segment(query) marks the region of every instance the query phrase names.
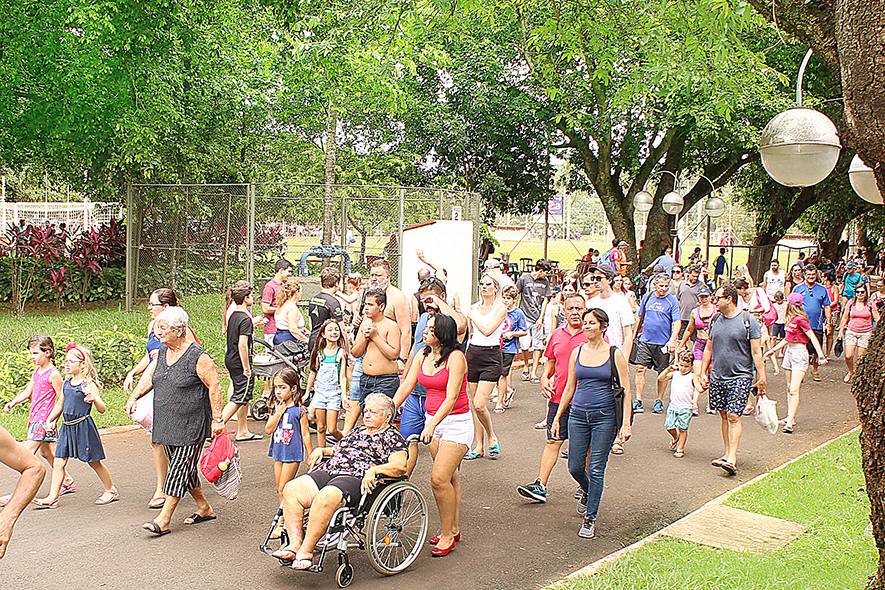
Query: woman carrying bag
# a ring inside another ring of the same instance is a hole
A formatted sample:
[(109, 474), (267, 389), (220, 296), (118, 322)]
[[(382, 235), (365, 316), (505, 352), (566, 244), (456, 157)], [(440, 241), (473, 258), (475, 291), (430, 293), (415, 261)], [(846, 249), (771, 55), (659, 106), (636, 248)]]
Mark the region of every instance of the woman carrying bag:
[[(572, 476), (579, 484), (583, 493), (577, 511), (585, 517), (577, 536), (584, 538), (594, 538), (597, 513), (604, 485), (604, 475), (610, 451), (616, 436), (623, 442), (631, 437), (631, 408), (627, 362), (620, 350), (607, 344), (603, 339), (608, 322), (608, 315), (602, 309), (592, 308), (583, 313), (583, 331), (589, 342), (574, 350), (570, 360), (569, 378), (557, 414), (552, 423), (551, 432), (554, 438), (558, 437), (559, 421), (565, 409), (571, 405), (568, 423), (570, 447), (568, 468)], [(590, 456), (589, 466), (587, 460), (588, 452)]]

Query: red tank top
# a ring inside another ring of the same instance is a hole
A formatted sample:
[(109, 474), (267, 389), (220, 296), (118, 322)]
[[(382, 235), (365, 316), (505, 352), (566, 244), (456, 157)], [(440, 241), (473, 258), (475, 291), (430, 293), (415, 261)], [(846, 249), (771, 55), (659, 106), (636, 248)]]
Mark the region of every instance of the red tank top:
[[(418, 382), (427, 389), (425, 405), (425, 412), (434, 416), (446, 398), (446, 389), (449, 377), (449, 371), (447, 367), (448, 359), (445, 366), (433, 375), (426, 375), (423, 370), (423, 359), (422, 357), (418, 375)], [(470, 411), (467, 390), (467, 379), (465, 374), (462, 381), (460, 391), (450, 414), (463, 414)], [(454, 351), (450, 354), (457, 354), (461, 351)]]

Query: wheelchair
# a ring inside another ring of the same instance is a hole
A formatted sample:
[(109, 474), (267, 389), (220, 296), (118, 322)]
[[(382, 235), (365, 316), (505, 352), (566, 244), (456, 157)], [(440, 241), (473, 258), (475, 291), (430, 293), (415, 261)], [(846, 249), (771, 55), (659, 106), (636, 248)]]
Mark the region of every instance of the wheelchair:
[[(339, 587), (344, 588), (350, 585), (354, 578), (354, 569), (349, 560), (347, 551), (354, 548), (364, 551), (372, 568), (382, 575), (389, 576), (403, 571), (415, 561), (424, 545), (428, 529), (427, 504), (419, 489), (404, 476), (399, 478), (379, 476), (378, 485), (370, 494), (362, 496), (357, 508), (343, 507), (335, 511), (324, 535), (317, 544), (314, 554), (314, 564), (304, 572), (322, 573), (326, 554), (337, 550), (337, 563), (336, 580)], [(281, 547), (288, 545), (288, 536), (284, 528), (281, 532), (279, 547), (272, 547), (272, 535), (283, 514), (281, 505), (274, 518), (265, 541), (260, 547), (260, 551), (269, 555)], [(305, 514), (303, 525), (306, 531), (310, 511)], [(279, 559), (281, 565), (288, 566), (294, 561)]]

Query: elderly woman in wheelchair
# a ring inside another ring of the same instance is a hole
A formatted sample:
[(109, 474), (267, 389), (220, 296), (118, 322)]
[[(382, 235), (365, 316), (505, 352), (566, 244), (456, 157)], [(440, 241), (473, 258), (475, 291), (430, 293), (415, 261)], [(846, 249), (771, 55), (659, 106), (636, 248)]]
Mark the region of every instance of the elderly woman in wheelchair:
[[(287, 544), (271, 554), (296, 570), (322, 571), (322, 557), (317, 565), (313, 565), (314, 552), (320, 543), (323, 557), (331, 545), (339, 547), (339, 585), (343, 567), (347, 584), (352, 578), (352, 568), (347, 560), (346, 549), (355, 545), (366, 550), (373, 568), (388, 575), (399, 572), (413, 562), (418, 550), (411, 545), (423, 543), (426, 532), (426, 504), (415, 486), (404, 480), (382, 489), (378, 487), (404, 477), (407, 465), (407, 443), (392, 425), (395, 407), (391, 399), (381, 394), (371, 394), (365, 400), (364, 425), (349, 432), (332, 448), (316, 448), (309, 457), (310, 472), (289, 482), (283, 490), (282, 510), (285, 521)], [(349, 535), (356, 537), (356, 542), (341, 541)], [(406, 504), (415, 506), (406, 510)], [(327, 456), (327, 462), (319, 464)]]

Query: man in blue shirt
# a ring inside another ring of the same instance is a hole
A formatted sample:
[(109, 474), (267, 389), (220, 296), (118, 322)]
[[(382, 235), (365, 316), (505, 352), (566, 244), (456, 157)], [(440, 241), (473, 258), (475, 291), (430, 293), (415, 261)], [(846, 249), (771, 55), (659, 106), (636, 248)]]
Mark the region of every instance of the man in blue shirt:
[[(633, 413), (643, 413), (642, 396), (646, 378), (646, 371), (650, 368), (661, 374), (670, 364), (670, 354), (675, 351), (677, 338), (681, 324), (679, 305), (675, 297), (668, 294), (670, 279), (666, 274), (661, 273), (652, 278), (652, 282), (654, 290), (646, 296), (639, 308), (640, 317), (638, 330), (642, 331), (634, 346), (635, 354), (631, 354), (631, 364), (636, 364), (636, 397), (633, 403)], [(659, 414), (663, 412), (663, 394), (667, 385), (658, 383), (658, 395), (652, 411)]]
[[(824, 322), (829, 323), (831, 319), (831, 302), (827, 288), (817, 282), (818, 270), (813, 264), (806, 264), (803, 270), (805, 281), (792, 291), (803, 295), (803, 308), (808, 318), (810, 326), (820, 342), (822, 343)], [(819, 361), (815, 348), (809, 343), (809, 353), (812, 363), (812, 373), (814, 381), (822, 381), (818, 369)]]
[(727, 273), (727, 260), (725, 256), (726, 248), (720, 248), (720, 255), (715, 261), (713, 283), (714, 288), (718, 287), (719, 283)]

